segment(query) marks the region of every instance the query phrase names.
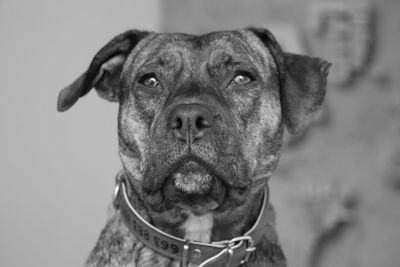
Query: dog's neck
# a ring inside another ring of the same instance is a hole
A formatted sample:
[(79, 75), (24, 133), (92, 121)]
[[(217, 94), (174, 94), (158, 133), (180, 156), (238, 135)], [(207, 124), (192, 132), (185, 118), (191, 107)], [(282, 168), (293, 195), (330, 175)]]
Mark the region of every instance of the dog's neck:
[(235, 237), (243, 235), (254, 224), (260, 209), (262, 202), (262, 192), (261, 188), (256, 188), (250, 193), (248, 198), (244, 204), (237, 207), (233, 207), (222, 212), (217, 210), (208, 212), (201, 215), (195, 215), (189, 210), (178, 207), (171, 207), (156, 211), (152, 210), (145, 202), (141, 187), (140, 182), (130, 176), (130, 200), (132, 205), (139, 213), (143, 218), (151, 222), (157, 228), (167, 233), (180, 238), (193, 240), (208, 243), (214, 241), (229, 240)]

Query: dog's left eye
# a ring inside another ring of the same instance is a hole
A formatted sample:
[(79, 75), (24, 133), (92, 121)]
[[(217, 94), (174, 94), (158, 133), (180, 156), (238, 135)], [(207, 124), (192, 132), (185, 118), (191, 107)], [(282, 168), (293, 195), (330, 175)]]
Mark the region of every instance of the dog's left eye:
[(161, 84), (160, 83), (155, 76), (156, 75), (150, 74), (148, 75), (146, 75), (139, 80), (139, 84), (140, 83), (147, 87), (151, 88), (155, 88), (160, 87)]
[(233, 79), (231, 83), (237, 85), (244, 85), (248, 84), (254, 80), (253, 76), (251, 76), (251, 74), (243, 72), (236, 75)]

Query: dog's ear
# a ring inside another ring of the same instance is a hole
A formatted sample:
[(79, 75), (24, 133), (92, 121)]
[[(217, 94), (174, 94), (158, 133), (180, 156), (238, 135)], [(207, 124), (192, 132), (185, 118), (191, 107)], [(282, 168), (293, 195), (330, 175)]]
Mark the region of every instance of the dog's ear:
[(267, 29), (249, 28), (263, 43), (269, 50), (274, 58), (279, 72), (280, 80), (280, 94), (282, 106), (282, 113), (286, 127), (290, 133), (294, 134), (298, 133), (308, 125), (314, 117), (320, 108), (324, 98), (328, 73), (331, 63), (319, 58), (293, 54), (282, 51), (274, 36)]
[(149, 33), (136, 30), (130, 30), (116, 36), (97, 53), (90, 64), (88, 70), (79, 77), (71, 84), (63, 89), (59, 92), (57, 107), (58, 111), (64, 111), (69, 109), (81, 97), (85, 95), (94, 87), (100, 96), (110, 101), (118, 101), (119, 95), (120, 79), (121, 71), (127, 57), (136, 44)]

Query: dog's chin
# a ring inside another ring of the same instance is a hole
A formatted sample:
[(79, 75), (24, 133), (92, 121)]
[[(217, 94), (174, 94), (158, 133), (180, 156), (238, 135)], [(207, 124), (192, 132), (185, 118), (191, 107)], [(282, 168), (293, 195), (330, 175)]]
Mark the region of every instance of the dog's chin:
[(201, 215), (218, 208), (224, 201), (226, 193), (226, 186), (217, 178), (204, 167), (193, 161), (189, 161), (181, 166), (175, 171), (169, 175), (164, 184), (163, 191), (165, 198), (174, 205), (180, 208), (188, 210), (197, 215)]

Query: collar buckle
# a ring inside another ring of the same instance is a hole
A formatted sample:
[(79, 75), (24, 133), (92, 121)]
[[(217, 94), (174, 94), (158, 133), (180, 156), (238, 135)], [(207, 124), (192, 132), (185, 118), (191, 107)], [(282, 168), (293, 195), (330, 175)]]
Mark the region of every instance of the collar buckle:
[(235, 243), (240, 242), (246, 242), (246, 253), (242, 260), (241, 260), (240, 264), (242, 264), (246, 263), (249, 259), (251, 255), (251, 253), (255, 251), (256, 249), (256, 247), (254, 245), (254, 241), (252, 237), (248, 235), (245, 236), (235, 237), (228, 242), (228, 247), (231, 247), (235, 245)]
[(247, 263), (250, 257), (252, 252), (254, 252), (256, 248), (254, 245), (254, 241), (252, 237), (248, 235), (236, 237), (228, 241), (220, 242), (215, 242), (221, 245), (221, 243), (226, 245), (226, 248), (221, 251), (221, 252), (201, 263), (198, 267), (207, 267), (212, 266), (222, 258), (226, 258), (224, 265), (226, 267), (235, 266), (239, 266), (233, 262), (233, 255), (235, 250), (242, 246), (244, 242), (246, 247), (245, 254), (241, 260), (239, 264), (241, 265)]

